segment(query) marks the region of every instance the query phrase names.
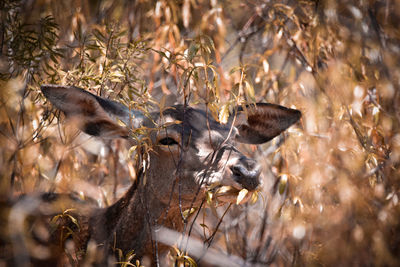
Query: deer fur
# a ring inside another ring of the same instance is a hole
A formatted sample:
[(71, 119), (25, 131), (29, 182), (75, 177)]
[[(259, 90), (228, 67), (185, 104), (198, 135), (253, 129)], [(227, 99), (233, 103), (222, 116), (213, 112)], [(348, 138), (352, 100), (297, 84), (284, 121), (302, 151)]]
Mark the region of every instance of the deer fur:
[[(76, 232), (75, 245), (77, 250), (85, 251), (90, 242), (97, 244), (103, 255), (112, 254), (117, 247), (125, 254), (133, 250), (139, 260), (145, 257), (155, 260), (157, 253), (162, 254), (166, 248), (152, 237), (154, 232), (160, 225), (180, 232), (183, 228), (185, 220), (182, 215), (183, 210), (193, 207), (199, 207), (203, 200), (207, 185), (214, 184), (229, 185), (238, 190), (245, 188), (252, 192), (260, 185), (260, 169), (257, 163), (240, 152), (235, 146), (236, 142), (255, 144), (265, 143), (278, 135), (300, 119), (301, 115), (299, 111), (272, 104), (260, 103), (236, 108), (226, 125), (218, 123), (206, 111), (181, 105), (176, 105), (165, 109), (161, 112), (154, 112), (147, 116), (140, 112), (130, 110), (122, 104), (96, 96), (82, 89), (71, 86), (43, 85), (41, 88), (44, 95), (56, 108), (64, 112), (68, 120), (75, 122), (78, 128), (90, 135), (108, 139), (113, 138), (122, 138), (134, 143), (138, 140), (132, 137), (132, 130), (142, 126), (154, 129), (149, 135), (154, 149), (149, 153), (146, 166), (138, 164), (138, 177), (123, 197), (111, 206), (104, 208), (91, 208), (78, 216), (82, 227)], [(98, 259), (98, 265), (107, 265), (107, 257), (103, 256)], [(122, 126), (116, 122), (116, 118), (124, 122), (126, 126)]]

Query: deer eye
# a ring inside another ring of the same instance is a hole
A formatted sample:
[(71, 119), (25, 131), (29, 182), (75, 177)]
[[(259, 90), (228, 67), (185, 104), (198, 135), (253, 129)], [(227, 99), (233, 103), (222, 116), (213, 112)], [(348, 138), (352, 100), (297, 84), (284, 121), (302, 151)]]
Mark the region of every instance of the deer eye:
[(170, 146), (174, 145), (178, 145), (178, 141), (177, 143), (173, 138), (169, 137), (164, 137), (166, 138), (162, 138), (161, 141), (160, 139), (158, 143), (162, 145), (166, 145)]

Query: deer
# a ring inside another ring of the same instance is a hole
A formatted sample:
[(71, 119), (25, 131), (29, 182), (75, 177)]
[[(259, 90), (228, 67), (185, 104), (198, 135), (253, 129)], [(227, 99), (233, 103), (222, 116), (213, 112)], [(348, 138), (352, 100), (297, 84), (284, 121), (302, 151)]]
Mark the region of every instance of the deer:
[[(137, 177), (124, 195), (113, 204), (103, 208), (81, 205), (76, 211), (80, 227), (71, 227), (75, 232), (73, 239), (77, 251), (85, 252), (90, 244), (95, 244), (101, 252), (96, 264), (103, 265), (109, 264), (107, 255), (114, 255), (116, 248), (124, 253), (134, 252), (137, 259), (150, 259), (153, 264), (158, 264), (158, 253), (164, 254), (168, 247), (158, 243), (154, 238), (154, 232), (160, 226), (180, 232), (183, 230), (186, 219), (181, 213), (185, 210), (201, 206), (204, 201), (206, 192), (210, 185), (227, 186), (238, 191), (245, 189), (251, 192), (260, 187), (261, 171), (257, 162), (240, 152), (237, 147), (237, 143), (252, 144), (263, 144), (277, 136), (301, 119), (301, 111), (269, 103), (259, 103), (237, 106), (233, 111), (226, 124), (217, 121), (204, 109), (182, 105), (175, 105), (146, 114), (138, 110), (130, 109), (121, 103), (98, 96), (78, 87), (50, 84), (41, 86), (41, 90), (46, 99), (58, 110), (63, 112), (67, 120), (73, 121), (77, 128), (88, 135), (103, 139), (125, 139), (130, 145), (138, 143), (138, 137), (133, 135), (132, 131), (141, 127), (150, 130), (148, 135), (154, 147), (141, 160), (146, 160), (148, 164), (138, 164)], [(62, 197), (51, 193), (42, 195), (38, 205)], [(27, 203), (33, 201), (28, 198)]]

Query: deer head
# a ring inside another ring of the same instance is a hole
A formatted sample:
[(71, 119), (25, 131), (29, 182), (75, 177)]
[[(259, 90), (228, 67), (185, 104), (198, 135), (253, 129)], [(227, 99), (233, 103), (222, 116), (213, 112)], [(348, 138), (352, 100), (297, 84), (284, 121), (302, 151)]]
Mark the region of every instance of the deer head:
[[(148, 156), (148, 165), (143, 171), (146, 177), (145, 183), (139, 179), (124, 198), (109, 208), (95, 214), (92, 216), (91, 237), (98, 242), (111, 242), (110, 237), (114, 233), (116, 237), (116, 247), (127, 251), (134, 249), (138, 255), (147, 253), (150, 249), (148, 244), (149, 236), (136, 233), (146, 227), (144, 215), (138, 215), (147, 210), (152, 210), (147, 217), (151, 225), (160, 224), (163, 217), (167, 227), (179, 229), (182, 225), (182, 216), (179, 216), (179, 210), (198, 205), (204, 198), (204, 191), (210, 184), (229, 185), (239, 190), (243, 188), (250, 190), (256, 189), (260, 183), (260, 169), (255, 160), (247, 157), (236, 148), (235, 143), (259, 144), (267, 142), (298, 121), (301, 116), (299, 111), (272, 104), (260, 103), (237, 108), (227, 124), (221, 124), (214, 120), (208, 112), (200, 109), (177, 105), (169, 107), (160, 112), (155, 112), (146, 116), (141, 112), (129, 109), (122, 104), (99, 97), (79, 88), (70, 86), (44, 85), (41, 88), (45, 96), (54, 106), (63, 111), (68, 119), (74, 121), (81, 130), (87, 134), (104, 138), (122, 138), (134, 142), (131, 131), (141, 126), (151, 130), (149, 136), (153, 147)], [(116, 118), (124, 122), (125, 126), (117, 123)], [(128, 236), (133, 240), (122, 240)], [(114, 218), (107, 218), (111, 213)]]

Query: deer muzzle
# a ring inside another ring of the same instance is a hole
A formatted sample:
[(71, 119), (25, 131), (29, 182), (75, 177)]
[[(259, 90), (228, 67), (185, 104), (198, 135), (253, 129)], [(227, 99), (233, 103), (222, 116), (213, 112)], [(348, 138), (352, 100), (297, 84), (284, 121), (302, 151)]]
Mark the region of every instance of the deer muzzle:
[(242, 186), (250, 191), (255, 190), (260, 184), (260, 174), (261, 172), (259, 167), (254, 160), (246, 159), (243, 163), (243, 160), (239, 161), (234, 165), (230, 167), (231, 173), (232, 171), (233, 180), (240, 184)]

